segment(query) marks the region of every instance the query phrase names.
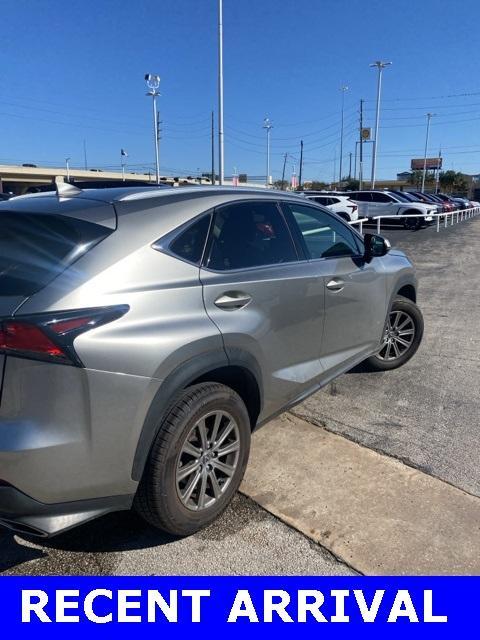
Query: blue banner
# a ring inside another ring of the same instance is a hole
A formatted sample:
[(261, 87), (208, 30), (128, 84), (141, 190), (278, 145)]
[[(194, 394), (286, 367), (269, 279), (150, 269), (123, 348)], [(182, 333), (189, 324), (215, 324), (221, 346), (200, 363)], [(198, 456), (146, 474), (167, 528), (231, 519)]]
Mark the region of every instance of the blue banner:
[(478, 631), (480, 578), (472, 577), (228, 577), (0, 577), (0, 601), (1, 629), (3, 637), (27, 636), (38, 638), (88, 638), (140, 634), (142, 638), (168, 634), (176, 638), (190, 637), (197, 632), (202, 637), (206, 630), (228, 634), (228, 638), (263, 637), (267, 634), (311, 637), (312, 633), (333, 638), (351, 638), (351, 633), (364, 634), (372, 638), (405, 638), (419, 637), (452, 638), (455, 633)]

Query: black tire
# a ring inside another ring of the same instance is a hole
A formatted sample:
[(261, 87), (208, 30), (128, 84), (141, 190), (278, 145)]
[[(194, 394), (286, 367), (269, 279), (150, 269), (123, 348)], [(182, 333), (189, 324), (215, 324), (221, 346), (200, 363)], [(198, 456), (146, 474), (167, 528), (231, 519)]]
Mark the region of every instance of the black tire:
[(415, 303), (408, 299), (398, 295), (395, 299), (389, 312), (389, 317), (386, 322), (385, 327), (385, 333), (387, 333), (387, 321), (397, 316), (397, 312), (401, 312), (398, 317), (405, 318), (407, 315), (411, 320), (411, 325), (407, 324), (408, 327), (412, 326), (414, 331), (410, 346), (402, 353), (397, 357), (390, 359), (385, 359), (387, 347), (385, 341), (378, 353), (367, 359), (367, 364), (372, 370), (381, 371), (391, 370), (399, 367), (405, 364), (416, 352), (422, 340), (424, 328), (424, 323), (422, 313)]
[(336, 214), (344, 220), (348, 222), (350, 222), (351, 218), (349, 214), (345, 212), (340, 212)]
[[(250, 419), (244, 403), (237, 393), (230, 388), (218, 383), (206, 382), (189, 387), (179, 394), (162, 423), (151, 450), (134, 503), (134, 508), (150, 524), (170, 534), (178, 536), (186, 536), (194, 533), (214, 521), (228, 505), (241, 483), (249, 457), (251, 430)], [(184, 505), (177, 490), (177, 471), (183, 447), (192, 429), (203, 416), (213, 411), (226, 412), (232, 417), (238, 428), (239, 449), (235, 470), (223, 492), (211, 506), (207, 506), (197, 511), (191, 510)]]
[[(422, 225), (423, 219), (419, 217), (420, 218), (406, 218), (403, 220), (404, 228), (408, 230), (416, 231), (420, 229)], [(404, 215), (412, 215), (416, 212), (414, 211), (409, 211)]]

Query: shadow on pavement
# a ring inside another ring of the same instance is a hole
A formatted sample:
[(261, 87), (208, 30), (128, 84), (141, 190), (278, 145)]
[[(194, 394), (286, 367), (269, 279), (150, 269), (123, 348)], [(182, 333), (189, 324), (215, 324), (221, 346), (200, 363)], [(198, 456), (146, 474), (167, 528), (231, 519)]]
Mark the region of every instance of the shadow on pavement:
[(13, 534), (7, 530), (0, 530), (0, 572), (6, 571), (24, 563), (29, 561), (36, 560), (46, 557), (46, 553), (40, 549), (19, 545), (16, 541)]
[(178, 538), (163, 533), (150, 526), (133, 512), (120, 512), (106, 515), (98, 519), (51, 538), (39, 538), (18, 534), (5, 530), (0, 530), (0, 572), (7, 571), (32, 560), (40, 560), (47, 557), (50, 552), (70, 552), (95, 554), (120, 552), (162, 546), (178, 540)]

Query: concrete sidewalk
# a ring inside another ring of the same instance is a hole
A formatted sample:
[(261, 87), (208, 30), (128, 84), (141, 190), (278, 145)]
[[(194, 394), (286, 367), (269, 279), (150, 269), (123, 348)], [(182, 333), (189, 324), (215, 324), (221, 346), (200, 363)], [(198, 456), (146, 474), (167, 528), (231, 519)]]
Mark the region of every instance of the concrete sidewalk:
[(251, 458), (241, 490), (267, 510), (320, 544), (360, 573), (381, 575), (444, 574), (480, 574), (480, 500), (442, 481), (289, 414), (285, 414), (258, 431), (254, 436)]

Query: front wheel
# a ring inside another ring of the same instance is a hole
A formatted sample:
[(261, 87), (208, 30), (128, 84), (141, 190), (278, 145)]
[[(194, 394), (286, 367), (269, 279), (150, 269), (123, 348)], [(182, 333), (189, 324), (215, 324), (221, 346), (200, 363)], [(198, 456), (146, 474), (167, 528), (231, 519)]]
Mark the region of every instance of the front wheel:
[(420, 229), (422, 225), (422, 219), (420, 218), (405, 218), (403, 223), (405, 229), (415, 231)]
[(415, 303), (404, 297), (398, 296), (393, 303), (387, 319), (381, 348), (375, 355), (370, 357), (367, 361), (371, 368), (378, 371), (390, 370), (402, 366), (416, 353), (422, 339), (424, 327), (423, 317), (421, 312)]
[(244, 403), (235, 391), (221, 384), (207, 382), (187, 388), (179, 396), (163, 421), (151, 451), (135, 501), (135, 508), (145, 520), (156, 527), (171, 534), (182, 536), (189, 535), (210, 524), (226, 507), (239, 487), (248, 461), (251, 430), (249, 416)]

